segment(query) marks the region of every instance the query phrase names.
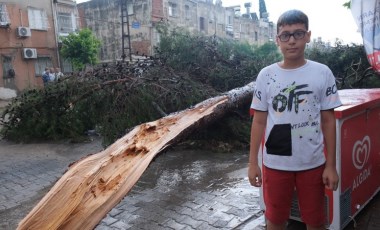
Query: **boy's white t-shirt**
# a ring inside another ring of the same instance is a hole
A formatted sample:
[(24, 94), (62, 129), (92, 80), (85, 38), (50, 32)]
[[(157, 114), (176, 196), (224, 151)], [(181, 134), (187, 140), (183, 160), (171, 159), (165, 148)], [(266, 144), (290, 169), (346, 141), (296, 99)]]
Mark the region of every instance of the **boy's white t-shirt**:
[(320, 111), (332, 109), (340, 106), (341, 102), (339, 98), (334, 76), (329, 68), (325, 65), (313, 61), (307, 60), (306, 64), (296, 69), (283, 69), (276, 63), (266, 67), (261, 70), (257, 78), (251, 108), (255, 110), (264, 111), (268, 112), (267, 124), (265, 134), (265, 144), (263, 150), (263, 164), (267, 167), (274, 169), (290, 171), (297, 171), (311, 169), (319, 166), (325, 163), (323, 136), (321, 128)]

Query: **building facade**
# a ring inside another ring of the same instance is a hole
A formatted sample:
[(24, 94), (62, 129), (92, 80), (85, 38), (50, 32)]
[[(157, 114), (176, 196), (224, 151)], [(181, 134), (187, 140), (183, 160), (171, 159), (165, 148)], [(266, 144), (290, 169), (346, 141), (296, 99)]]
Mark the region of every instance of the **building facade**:
[(45, 67), (60, 67), (63, 69), (62, 63), (66, 63), (59, 58), (59, 37), (64, 36), (78, 28), (76, 4), (75, 0), (14, 0), (6, 1), (2, 0), (0, 6), (0, 87), (13, 89), (19, 92), (25, 89), (40, 87), (43, 85), (41, 77)]
[[(128, 52), (140, 55), (154, 55), (154, 47), (159, 43), (160, 38), (156, 28), (157, 23), (163, 20), (174, 26), (186, 28), (191, 32), (204, 34), (208, 36), (215, 35), (219, 37), (232, 39), (260, 45), (273, 39), (274, 29), (273, 23), (257, 17), (255, 13), (250, 13), (247, 7), (247, 14), (240, 14), (240, 7), (222, 7), (222, 1), (202, 0), (92, 0), (77, 5), (75, 0), (0, 0), (0, 87), (10, 88), (20, 92), (25, 89), (34, 88), (44, 86), (41, 77), (45, 67), (60, 67), (63, 72), (72, 72), (71, 64), (59, 56), (59, 49), (62, 37), (85, 27), (90, 28), (101, 41), (100, 60), (104, 62), (112, 62), (121, 59), (125, 51), (122, 47), (128, 46)], [(126, 4), (128, 23), (122, 20), (122, 4)]]
[[(102, 42), (100, 58), (103, 62), (111, 62), (120, 60), (123, 55), (123, 48), (122, 44), (126, 37), (130, 37), (130, 50), (132, 54), (146, 55), (150, 55), (154, 54), (154, 48), (158, 43), (160, 39), (156, 27), (157, 23), (163, 20), (176, 27), (183, 27), (191, 32), (203, 34), (209, 36), (215, 35), (219, 37), (232, 39), (243, 42), (244, 41), (253, 44), (261, 45), (269, 41), (273, 41), (275, 34), (275, 27), (272, 22), (268, 22), (267, 18), (258, 18), (255, 13), (250, 13), (247, 6), (247, 13), (241, 14), (240, 6), (230, 7), (223, 7), (220, 0), (215, 1), (209, 0), (93, 0), (78, 4), (78, 6), (82, 26), (90, 28), (94, 33)], [(128, 13), (128, 24), (122, 22), (122, 1), (126, 1)], [(122, 28), (124, 32), (126, 36), (122, 36)]]

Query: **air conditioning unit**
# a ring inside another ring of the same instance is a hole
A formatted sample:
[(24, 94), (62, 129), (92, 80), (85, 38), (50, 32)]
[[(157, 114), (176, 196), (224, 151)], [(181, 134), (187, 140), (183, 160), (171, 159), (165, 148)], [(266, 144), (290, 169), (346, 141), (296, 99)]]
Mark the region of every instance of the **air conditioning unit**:
[(26, 59), (32, 59), (37, 58), (37, 50), (34, 48), (24, 48), (23, 51), (23, 57)]
[(0, 20), (0, 27), (9, 27), (10, 26), (10, 22), (6, 21), (1, 21), (1, 18)]
[(17, 35), (20, 37), (29, 37), (31, 36), (31, 32), (30, 28), (26, 27), (18, 27), (17, 30)]

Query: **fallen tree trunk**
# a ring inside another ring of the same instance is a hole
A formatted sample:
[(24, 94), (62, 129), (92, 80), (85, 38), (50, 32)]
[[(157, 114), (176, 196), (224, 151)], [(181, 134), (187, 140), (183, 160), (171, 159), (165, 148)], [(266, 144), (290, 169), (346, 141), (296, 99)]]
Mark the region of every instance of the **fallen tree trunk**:
[(223, 95), (206, 100), (189, 109), (169, 115), (158, 120), (137, 126), (131, 131), (104, 150), (98, 153), (82, 159), (71, 165), (66, 173), (62, 176), (45, 196), (18, 225), (18, 229), (34, 229), (38, 230), (49, 229), (93, 229), (101, 220), (130, 190), (140, 177), (157, 154), (170, 145), (180, 140), (190, 133), (195, 129), (214, 121), (240, 105), (249, 103), (252, 96), (254, 83), (250, 83), (244, 87), (233, 90)]

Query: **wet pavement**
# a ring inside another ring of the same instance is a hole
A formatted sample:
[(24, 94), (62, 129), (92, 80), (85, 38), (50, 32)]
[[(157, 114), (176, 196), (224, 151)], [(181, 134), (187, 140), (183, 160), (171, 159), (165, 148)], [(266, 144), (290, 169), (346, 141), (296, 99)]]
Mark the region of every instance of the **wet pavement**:
[[(124, 199), (107, 214), (95, 229), (99, 230), (108, 229), (215, 229), (264, 229), (264, 218), (259, 206), (259, 189), (250, 186), (247, 177), (247, 167), (248, 155), (247, 151), (237, 151), (233, 153), (219, 153), (208, 151), (188, 151), (171, 149), (158, 155)], [(0, 140), (0, 230), (16, 229), (17, 225), (48, 191), (67, 169), (68, 165), (86, 155), (98, 152), (102, 149), (99, 137), (95, 138), (92, 142), (79, 144), (66, 143), (22, 144), (15, 144)], [(378, 195), (357, 219), (357, 229), (380, 229), (380, 199)], [(302, 223), (291, 221), (288, 228), (293, 230), (304, 229)], [(353, 229), (353, 222), (346, 229)]]
[[(171, 150), (162, 153), (153, 161), (133, 188), (121, 202), (108, 213), (95, 229), (240, 229), (246, 229), (249, 222), (249, 230), (255, 224), (254, 228), (259, 229), (263, 221), (263, 214), (258, 204), (259, 196), (259, 190), (250, 186), (247, 179), (247, 152), (221, 153), (202, 151), (175, 151)], [(81, 144), (59, 143), (33, 144), (16, 144), (0, 141), (0, 152), (1, 156), (0, 171), (0, 229), (15, 229), (17, 225), (48, 191), (65, 171), (70, 163), (88, 154), (95, 153), (101, 150), (100, 140), (97, 139), (90, 143)]]
[(170, 151), (160, 155), (150, 166), (130, 193), (107, 216), (96, 229), (108, 229), (109, 226), (124, 229), (229, 229), (236, 228), (249, 219), (261, 217), (262, 213), (258, 204), (259, 196), (258, 190), (249, 186), (246, 176), (247, 154), (242, 152), (230, 153), (217, 153), (202, 151)]

